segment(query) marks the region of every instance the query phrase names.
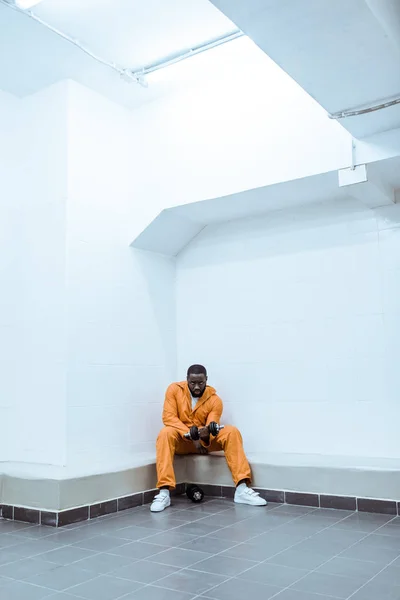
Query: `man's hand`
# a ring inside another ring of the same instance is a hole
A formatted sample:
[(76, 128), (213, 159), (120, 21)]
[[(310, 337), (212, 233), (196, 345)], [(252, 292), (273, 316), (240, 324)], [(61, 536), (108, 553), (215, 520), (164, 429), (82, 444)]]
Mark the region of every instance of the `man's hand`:
[(209, 432), (208, 427), (202, 427), (198, 429), (199, 433), (200, 440), (204, 441), (207, 445), (209, 444), (210, 440), (210, 436)]
[(203, 454), (208, 454), (208, 449), (203, 446), (202, 445), (199, 440), (195, 440), (197, 441), (193, 441), (193, 443), (198, 453)]

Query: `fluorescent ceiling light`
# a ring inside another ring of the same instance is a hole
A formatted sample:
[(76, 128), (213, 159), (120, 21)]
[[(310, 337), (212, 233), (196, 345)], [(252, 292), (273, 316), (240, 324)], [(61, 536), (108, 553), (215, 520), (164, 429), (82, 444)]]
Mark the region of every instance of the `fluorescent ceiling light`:
[(24, 10), (29, 9), (38, 4), (43, 0), (15, 0), (15, 3), (19, 8), (24, 9)]

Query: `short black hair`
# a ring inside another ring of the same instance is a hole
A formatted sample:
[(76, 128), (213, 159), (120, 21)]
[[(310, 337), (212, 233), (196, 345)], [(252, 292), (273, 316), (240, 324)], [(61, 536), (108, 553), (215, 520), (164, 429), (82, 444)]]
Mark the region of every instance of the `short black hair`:
[(189, 377), (190, 374), (199, 375), (203, 374), (204, 375), (207, 377), (207, 372), (206, 368), (202, 365), (196, 364), (189, 366), (187, 373), (187, 377)]

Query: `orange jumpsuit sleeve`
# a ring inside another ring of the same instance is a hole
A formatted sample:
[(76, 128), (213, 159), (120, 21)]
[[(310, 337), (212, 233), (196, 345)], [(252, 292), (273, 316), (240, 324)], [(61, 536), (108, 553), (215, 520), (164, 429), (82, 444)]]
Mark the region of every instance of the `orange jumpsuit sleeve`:
[[(221, 399), (217, 395), (213, 402), (212, 407), (207, 417), (206, 426), (207, 426), (213, 421), (219, 424), (222, 415), (223, 409), (223, 403)], [(208, 447), (210, 446), (214, 436), (210, 435), (209, 438), (209, 443), (207, 444), (203, 441), (201, 442), (203, 446)]]
[(182, 435), (182, 436), (188, 432), (189, 428), (179, 419), (178, 412), (177, 400), (175, 390), (175, 386), (171, 384), (168, 388), (166, 392), (163, 410), (162, 419), (164, 425), (167, 426), (172, 427), (179, 431)]

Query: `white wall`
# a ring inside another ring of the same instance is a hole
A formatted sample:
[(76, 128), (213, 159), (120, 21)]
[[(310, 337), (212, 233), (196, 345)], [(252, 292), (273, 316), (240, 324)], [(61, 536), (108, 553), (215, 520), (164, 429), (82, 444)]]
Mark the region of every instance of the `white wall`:
[(174, 377), (176, 369), (175, 312), (175, 265), (172, 259), (139, 252), (129, 246), (137, 217), (140, 213), (143, 200), (136, 187), (141, 176), (139, 143), (133, 143), (130, 126), (131, 112), (76, 84), (69, 82), (69, 112), (67, 246), (68, 360), (67, 400), (67, 430), (68, 466), (83, 466), (92, 471), (116, 467), (131, 463), (138, 453), (154, 452), (154, 441), (160, 427), (164, 390)]
[(400, 373), (398, 366), (400, 346), (400, 207), (392, 207), (374, 212), (364, 210), (348, 200), (328, 205), (317, 205), (271, 213), (262, 218), (233, 222), (206, 228), (177, 258), (178, 366), (181, 375), (192, 362), (205, 363), (209, 369), (210, 383), (215, 385), (225, 403), (225, 422), (232, 422), (242, 429), (247, 450), (361, 456), (400, 457), (400, 445), (397, 426), (400, 415), (398, 400)]
[(11, 142), (0, 162), (6, 173), (5, 195), (1, 200), (2, 209), (6, 211), (3, 227), (6, 234), (4, 255), (7, 259), (8, 271), (2, 284), (12, 300), (12, 315), (0, 312), (7, 319), (8, 335), (4, 342), (8, 363), (1, 378), (4, 396), (11, 399), (8, 414), (8, 460), (15, 462), (38, 463), (61, 465), (65, 459), (64, 411), (65, 401), (65, 342), (64, 297), (66, 167), (66, 86), (60, 83), (23, 100), (15, 100), (15, 119), (8, 122)]
[(8, 437), (11, 417), (10, 413), (14, 400), (15, 365), (16, 359), (17, 317), (16, 302), (18, 298), (16, 277), (17, 247), (15, 240), (15, 226), (18, 214), (15, 205), (17, 198), (15, 182), (17, 147), (15, 143), (15, 135), (17, 123), (18, 100), (13, 97), (0, 91), (0, 178), (1, 184), (0, 207), (0, 462), (8, 460), (10, 447)]

